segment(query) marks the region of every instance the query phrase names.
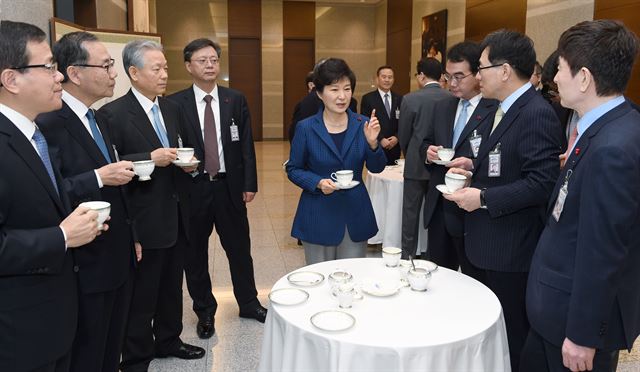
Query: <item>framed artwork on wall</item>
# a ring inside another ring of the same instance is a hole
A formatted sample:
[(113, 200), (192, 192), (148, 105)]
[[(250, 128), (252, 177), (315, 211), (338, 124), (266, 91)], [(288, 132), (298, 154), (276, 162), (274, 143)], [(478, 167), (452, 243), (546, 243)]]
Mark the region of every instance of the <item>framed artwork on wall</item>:
[(446, 43), (447, 39), (447, 19), (448, 13), (447, 9), (444, 9), (435, 13), (422, 17), (422, 57), (432, 57), (444, 64), (446, 60), (446, 53), (447, 47)]

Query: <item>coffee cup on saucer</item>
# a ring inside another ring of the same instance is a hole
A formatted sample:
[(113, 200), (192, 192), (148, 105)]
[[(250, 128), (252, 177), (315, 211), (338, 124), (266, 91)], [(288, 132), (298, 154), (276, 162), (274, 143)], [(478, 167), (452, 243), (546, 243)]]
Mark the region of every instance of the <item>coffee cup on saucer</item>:
[(177, 157), (180, 162), (185, 163), (189, 163), (193, 157), (194, 153), (194, 148), (177, 148), (176, 153), (177, 151)]
[(382, 250), (382, 255), (384, 264), (388, 267), (397, 267), (400, 261), (402, 250), (396, 247), (384, 247)]
[(437, 150), (437, 153), (440, 159), (444, 161), (448, 161), (452, 160), (455, 154), (455, 150), (451, 148), (446, 148), (442, 147)]
[(407, 277), (412, 290), (417, 291), (423, 292), (427, 290), (428, 282), (429, 284), (432, 274), (427, 269), (421, 268), (413, 268), (408, 271)]
[(450, 192), (454, 192), (464, 187), (467, 181), (467, 178), (463, 175), (462, 175), (455, 173), (449, 173), (445, 174), (445, 184), (447, 188)]
[(331, 174), (331, 179), (337, 182), (339, 186), (344, 187), (349, 186), (351, 183), (353, 179), (353, 171), (351, 170), (340, 170)]
[(99, 230), (103, 230), (103, 225), (106, 220), (110, 214), (110, 206), (111, 206), (109, 202), (101, 201), (91, 201), (87, 202), (84, 202), (78, 205), (96, 211), (98, 214), (97, 221), (97, 225)]

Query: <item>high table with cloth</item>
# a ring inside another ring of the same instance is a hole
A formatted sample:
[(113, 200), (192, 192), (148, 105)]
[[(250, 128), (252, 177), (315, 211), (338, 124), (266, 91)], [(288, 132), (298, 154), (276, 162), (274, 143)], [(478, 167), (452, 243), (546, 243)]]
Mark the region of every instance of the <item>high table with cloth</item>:
[(509, 356), (504, 319), (498, 299), (487, 287), (466, 275), (441, 267), (434, 271), (427, 292), (416, 292), (407, 287), (388, 297), (377, 297), (364, 293), (362, 299), (354, 301), (352, 308), (342, 310), (355, 318), (355, 323), (351, 328), (337, 332), (324, 331), (313, 325), (309, 318), (321, 311), (339, 309), (337, 300), (331, 293), (327, 277), (338, 268), (350, 272), (356, 283), (374, 280), (379, 283), (400, 281), (400, 269), (386, 267), (381, 258), (358, 258), (323, 262), (304, 267), (294, 272), (309, 271), (322, 274), (326, 278), (314, 287), (297, 287), (289, 282), (286, 275), (276, 282), (272, 289), (299, 288), (309, 293), (308, 299), (301, 304), (289, 306), (272, 303), (266, 320), (259, 371), (365, 371), (369, 372), (382, 371), (465, 371), (510, 371)]
[[(378, 233), (367, 241), (370, 244), (382, 244), (382, 247), (401, 247), (402, 225), (403, 183), (404, 183), (403, 172), (403, 166), (398, 165), (396, 166), (387, 166), (381, 173), (367, 173), (364, 182), (369, 194), (375, 214), (378, 227)], [(427, 246), (427, 230), (423, 228), (423, 213), (421, 207), (418, 235), (418, 248), (420, 252), (426, 252)]]

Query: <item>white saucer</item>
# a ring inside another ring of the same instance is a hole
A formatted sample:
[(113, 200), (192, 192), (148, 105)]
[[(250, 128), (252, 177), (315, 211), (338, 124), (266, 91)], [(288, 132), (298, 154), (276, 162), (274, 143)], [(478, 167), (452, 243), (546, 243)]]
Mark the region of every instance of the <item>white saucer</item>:
[(452, 162), (452, 160), (448, 161), (437, 159), (432, 162), (438, 165), (443, 165), (445, 166)]
[(292, 284), (297, 286), (308, 287), (317, 285), (324, 281), (324, 275), (320, 273), (309, 271), (300, 271), (292, 273), (287, 276), (287, 280)]
[(358, 181), (352, 180), (350, 184), (343, 186), (335, 182), (335, 186), (336, 185), (338, 189), (350, 189), (360, 184), (360, 182)]
[(404, 287), (404, 285), (398, 281), (378, 281), (370, 280), (365, 282), (362, 286), (362, 291), (370, 295), (378, 297), (386, 297), (394, 295), (398, 292), (401, 287)]
[(310, 318), (311, 323), (317, 328), (324, 331), (335, 332), (343, 331), (352, 328), (355, 324), (356, 320), (354, 316), (345, 312), (337, 310), (328, 310), (326, 311), (322, 311), (315, 314)]
[(270, 301), (275, 304), (288, 306), (297, 305), (303, 303), (307, 301), (309, 297), (309, 293), (301, 289), (297, 288), (283, 288), (272, 291), (268, 296)]
[(440, 184), (436, 186), (436, 189), (442, 193), (448, 195), (448, 194), (452, 194), (454, 192), (449, 191), (448, 187), (444, 184)]
[(199, 164), (200, 162), (200, 160), (196, 160), (188, 162), (184, 162), (179, 160), (174, 160), (172, 163), (177, 166), (182, 167), (188, 167)]

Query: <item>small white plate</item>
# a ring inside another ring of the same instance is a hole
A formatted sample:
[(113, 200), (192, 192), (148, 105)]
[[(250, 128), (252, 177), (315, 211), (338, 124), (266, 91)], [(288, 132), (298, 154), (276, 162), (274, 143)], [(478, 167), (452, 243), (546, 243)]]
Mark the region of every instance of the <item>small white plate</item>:
[(300, 271), (292, 273), (287, 276), (287, 280), (292, 284), (298, 286), (305, 287), (309, 287), (317, 285), (323, 282), (325, 278), (323, 274), (317, 272), (307, 271)]
[(338, 189), (350, 189), (360, 184), (360, 182), (358, 181), (352, 180), (350, 184), (343, 186), (341, 185), (336, 182), (335, 185), (336, 185)]
[(196, 160), (188, 162), (184, 162), (179, 160), (174, 160), (172, 163), (177, 166), (182, 167), (188, 167), (199, 164), (200, 162), (200, 160)]
[(309, 297), (309, 293), (301, 289), (297, 288), (284, 288), (272, 291), (268, 296), (270, 301), (275, 304), (288, 306), (297, 305), (306, 302)]
[(310, 318), (312, 325), (321, 330), (331, 332), (337, 332), (347, 330), (351, 328), (355, 325), (356, 320), (354, 316), (345, 312), (337, 310), (328, 310), (326, 311), (322, 311), (315, 314)]
[(440, 160), (442, 159), (437, 159), (432, 162), (438, 165), (443, 165), (445, 166), (452, 162), (450, 159), (450, 161)]
[(404, 287), (404, 285), (398, 281), (375, 281), (371, 280), (369, 281), (365, 281), (362, 286), (362, 291), (370, 295), (378, 297), (386, 297), (394, 295), (398, 292), (401, 287)]
[(443, 194), (451, 194), (454, 192), (449, 191), (448, 187), (444, 184), (440, 184), (436, 186), (436, 189), (442, 193)]

